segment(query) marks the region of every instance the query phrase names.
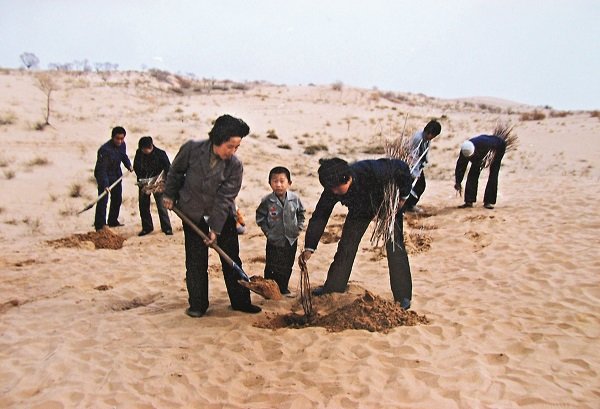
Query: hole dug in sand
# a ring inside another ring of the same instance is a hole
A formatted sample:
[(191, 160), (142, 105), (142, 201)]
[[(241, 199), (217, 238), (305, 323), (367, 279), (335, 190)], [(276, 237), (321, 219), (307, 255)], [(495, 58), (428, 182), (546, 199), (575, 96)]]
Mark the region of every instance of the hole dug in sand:
[(123, 243), (126, 239), (110, 230), (109, 228), (104, 228), (100, 230), (83, 234), (77, 234), (64, 238), (48, 241), (49, 244), (55, 247), (85, 248), (93, 245), (95, 249), (120, 249), (123, 247)]
[(288, 314), (281, 315), (267, 316), (267, 320), (256, 323), (255, 327), (270, 329), (289, 328), (322, 327), (331, 332), (338, 332), (350, 329), (362, 329), (372, 332), (378, 332), (387, 333), (392, 329), (399, 326), (412, 326), (422, 324), (429, 324), (427, 317), (418, 315), (415, 311), (405, 311), (398, 304), (391, 300), (387, 300), (357, 286), (351, 284), (346, 293), (334, 293), (311, 298), (316, 312), (313, 317), (308, 317), (293, 312)]

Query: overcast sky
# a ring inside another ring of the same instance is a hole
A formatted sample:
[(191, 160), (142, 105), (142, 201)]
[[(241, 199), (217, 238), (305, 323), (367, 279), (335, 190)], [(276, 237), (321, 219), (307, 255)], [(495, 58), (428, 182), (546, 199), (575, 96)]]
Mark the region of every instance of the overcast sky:
[(157, 68), (202, 77), (240, 81), (264, 80), (279, 84), (328, 84), (338, 81), (348, 85), (398, 92), (423, 93), (434, 97), (449, 98), (491, 96), (534, 105), (549, 105), (556, 109), (600, 109), (600, 0), (399, 0), (395, 1), (365, 0), (164, 0), (0, 0), (0, 67), (22, 67), (19, 55), (30, 51), (39, 57), (41, 68), (47, 68), (49, 63), (64, 63), (86, 59), (91, 63), (106, 62), (118, 64), (120, 69)]

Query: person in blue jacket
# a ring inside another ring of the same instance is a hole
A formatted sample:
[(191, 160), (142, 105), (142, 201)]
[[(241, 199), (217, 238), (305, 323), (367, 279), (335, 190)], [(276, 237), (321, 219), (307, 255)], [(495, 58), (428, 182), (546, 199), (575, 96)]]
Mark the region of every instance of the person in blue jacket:
[(318, 171), (320, 183), (324, 188), (308, 224), (305, 236), (305, 247), (298, 260), (300, 267), (304, 266), (316, 249), (334, 207), (339, 202), (348, 208), (348, 212), (334, 259), (329, 268), (324, 285), (315, 289), (312, 293), (316, 296), (328, 293), (345, 292), (359, 244), (371, 221), (376, 215), (385, 198), (384, 191), (389, 182), (394, 182), (399, 191), (401, 197), (394, 223), (394, 240), (389, 240), (386, 245), (391, 288), (394, 299), (404, 309), (410, 308), (412, 293), (412, 282), (409, 262), (403, 239), (403, 214), (402, 207), (411, 190), (411, 181), (410, 169), (404, 161), (397, 159), (362, 160), (351, 164), (340, 158), (322, 160)]
[[(94, 171), (94, 175), (98, 186), (98, 195), (102, 194), (112, 184), (122, 176), (121, 163), (131, 172), (133, 171), (132, 165), (127, 155), (125, 142), (126, 132), (123, 127), (117, 126), (112, 129), (111, 135), (111, 139), (102, 145), (97, 152), (97, 159)], [(123, 226), (118, 219), (122, 202), (122, 183), (119, 183), (110, 190), (109, 195), (105, 195), (96, 205), (95, 214), (94, 226), (97, 231), (102, 229), (106, 225), (113, 227)], [(109, 196), (110, 196), (110, 206), (107, 221), (106, 214), (106, 210)]]
[(501, 162), (506, 149), (506, 141), (498, 136), (492, 135), (479, 135), (464, 142), (461, 147), (455, 170), (455, 183), (454, 188), (460, 194), (462, 194), (462, 183), (469, 161), (471, 164), (467, 178), (464, 195), (464, 204), (459, 206), (459, 208), (471, 208), (476, 201), (478, 186), (478, 179), (485, 164), (489, 159), (489, 175), (484, 194), (484, 207), (488, 209), (493, 209), (496, 203), (497, 195), (499, 172), (501, 166)]

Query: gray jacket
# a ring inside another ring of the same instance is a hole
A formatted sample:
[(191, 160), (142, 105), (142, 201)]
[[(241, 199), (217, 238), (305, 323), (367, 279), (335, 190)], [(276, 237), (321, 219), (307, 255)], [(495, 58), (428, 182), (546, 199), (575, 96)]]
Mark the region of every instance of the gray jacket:
[(297, 240), (300, 231), (304, 229), (305, 213), (305, 209), (299, 198), (295, 193), (288, 191), (284, 203), (281, 202), (274, 192), (263, 198), (256, 211), (256, 221), (259, 226), (267, 237), (268, 242), (276, 246), (284, 247), (286, 239), (291, 245)]
[(208, 139), (203, 141), (189, 141), (182, 145), (179, 151), (174, 159), (168, 174), (164, 195), (172, 199), (180, 210), (197, 223), (205, 216), (209, 217), (207, 223), (216, 234), (220, 233), (227, 218), (235, 214), (235, 199), (240, 191), (243, 173), (243, 166), (239, 159), (234, 156), (228, 160), (219, 160), (212, 170), (210, 166), (210, 152), (212, 145)]

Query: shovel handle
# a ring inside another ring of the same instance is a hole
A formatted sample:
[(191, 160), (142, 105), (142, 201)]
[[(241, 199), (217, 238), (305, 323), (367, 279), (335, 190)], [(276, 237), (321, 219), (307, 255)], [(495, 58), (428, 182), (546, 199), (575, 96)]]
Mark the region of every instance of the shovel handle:
[[(220, 248), (217, 244), (213, 242), (210, 246), (231, 266), (244, 281), (250, 281), (246, 273), (232, 260), (230, 256), (226, 254), (224, 250)], [(182, 220), (185, 223), (196, 233), (204, 240), (209, 240), (209, 237), (186, 215), (182, 211), (176, 207), (171, 208)]]
[[(107, 190), (104, 190), (94, 201), (87, 205), (84, 209), (77, 213), (80, 214), (90, 209), (97, 203), (105, 196), (107, 195)], [(109, 192), (110, 191), (119, 183), (120, 183), (124, 176), (125, 175), (122, 175), (114, 182), (107, 188)]]

